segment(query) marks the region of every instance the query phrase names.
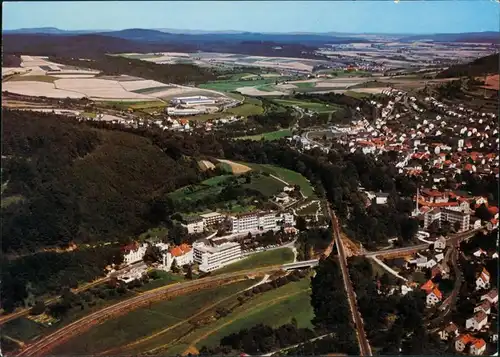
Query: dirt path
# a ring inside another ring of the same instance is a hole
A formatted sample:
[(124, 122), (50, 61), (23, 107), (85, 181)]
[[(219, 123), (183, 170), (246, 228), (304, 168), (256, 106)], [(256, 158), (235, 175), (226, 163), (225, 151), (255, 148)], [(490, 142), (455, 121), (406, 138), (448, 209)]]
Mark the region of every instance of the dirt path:
[[(231, 324), (235, 321), (241, 318), (234, 318), (219, 326), (218, 326), (192, 341), (190, 345), (187, 350), (182, 355), (189, 353), (189, 351), (196, 348), (196, 344), (201, 341), (205, 339), (214, 333), (218, 331), (224, 327)], [(308, 289), (304, 289), (299, 291), (282, 296), (269, 301), (265, 301), (252, 307), (249, 311), (253, 310), (259, 307), (264, 305), (271, 306), (277, 303), (282, 300), (301, 293), (310, 290)], [(154, 349), (158, 350), (159, 348)], [(150, 351), (153, 352), (153, 350)]]

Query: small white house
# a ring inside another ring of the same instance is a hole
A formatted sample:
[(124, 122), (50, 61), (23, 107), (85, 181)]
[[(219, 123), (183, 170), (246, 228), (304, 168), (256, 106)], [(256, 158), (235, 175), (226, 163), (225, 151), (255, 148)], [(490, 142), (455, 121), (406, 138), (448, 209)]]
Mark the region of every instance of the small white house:
[(482, 329), (487, 323), (488, 322), (488, 318), (486, 314), (482, 311), (478, 311), (470, 318), (466, 320), (466, 329), (471, 330), (478, 331)]
[(486, 314), (489, 315), (491, 311), (491, 303), (487, 300), (483, 300), (483, 302), (478, 305), (474, 308), (474, 313), (481, 311), (482, 311)]
[(490, 304), (496, 304), (498, 301), (498, 294), (496, 289), (492, 289), (492, 290), (488, 292), (488, 293), (481, 296), (481, 300), (486, 300), (490, 302)]
[(483, 269), (479, 276), (476, 280), (476, 290), (483, 289), (485, 289), (489, 287), (490, 279), (490, 275), (488, 271), (484, 268)]
[(440, 236), (434, 243), (434, 249), (437, 250), (444, 250), (446, 247), (446, 239), (442, 236)]
[(432, 307), (433, 306), (442, 300), (442, 295), (441, 291), (437, 288), (435, 288), (427, 295), (426, 299), (426, 303), (428, 307)]
[(486, 346), (486, 344), (484, 340), (482, 339), (475, 339), (472, 343), (470, 349), (470, 354), (473, 355), (481, 355), (485, 352)]
[(457, 337), (459, 333), (458, 328), (453, 322), (450, 322), (448, 326), (446, 326), (443, 330), (439, 331), (439, 335), (442, 341), (443, 340), (448, 340), (449, 338), (453, 338)]

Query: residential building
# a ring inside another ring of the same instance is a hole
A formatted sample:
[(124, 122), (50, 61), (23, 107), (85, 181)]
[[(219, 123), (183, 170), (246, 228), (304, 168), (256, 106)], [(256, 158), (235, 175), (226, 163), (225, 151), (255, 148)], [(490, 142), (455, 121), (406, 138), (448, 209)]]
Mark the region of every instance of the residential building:
[(440, 228), (441, 224), (441, 210), (438, 208), (434, 208), (424, 214), (424, 229), (426, 229), (435, 221), (437, 221), (439, 225)]
[(208, 213), (202, 214), (199, 216), (203, 219), (205, 227), (210, 227), (214, 225), (222, 222), (225, 220), (226, 216), (218, 212), (210, 212)]
[(439, 335), (442, 341), (443, 340), (447, 340), (450, 338), (454, 338), (458, 336), (459, 334), (458, 327), (452, 322), (450, 322), (443, 330), (439, 331)]
[(389, 193), (384, 193), (380, 192), (375, 194), (375, 203), (379, 205), (387, 204), (388, 196), (389, 198)]
[(184, 224), (183, 222), (182, 226), (186, 228), (188, 232), (188, 234), (202, 233), (204, 230), (204, 221), (201, 217), (197, 216), (193, 216), (195, 217), (188, 217), (185, 219), (186, 223)]
[(453, 227), (456, 222), (459, 222), (460, 226), (458, 231), (461, 232), (469, 230), (470, 222), (470, 216), (469, 214), (448, 209), (444, 208), (441, 212), (441, 220), (444, 221), (448, 221), (452, 226)]
[(424, 290), (428, 295), (435, 287), (435, 285), (433, 281), (432, 280), (428, 280), (426, 283), (421, 286), (421, 290)]
[(128, 265), (138, 262), (142, 260), (146, 251), (148, 244), (144, 243), (140, 245), (138, 243), (134, 242), (134, 243), (129, 245), (122, 248), (122, 250), (124, 253), (124, 262), (127, 266)]
[(232, 232), (235, 233), (248, 232), (256, 230), (268, 231), (269, 230), (275, 230), (282, 227), (290, 227), (295, 225), (295, 219), (293, 215), (289, 213), (279, 213), (272, 211), (267, 212), (253, 212), (237, 215), (231, 218), (232, 228)]
[(427, 306), (429, 307), (433, 306), (442, 300), (442, 294), (440, 290), (436, 287), (427, 295), (426, 302)]
[(434, 249), (437, 250), (444, 250), (446, 247), (446, 239), (442, 236), (440, 236), (434, 243)]
[(481, 301), (484, 300), (486, 300), (490, 302), (490, 304), (496, 304), (498, 301), (498, 294), (496, 289), (493, 289), (488, 292), (488, 293), (481, 296)]
[(487, 323), (488, 322), (488, 318), (486, 314), (482, 311), (478, 311), (470, 318), (466, 320), (466, 329), (474, 330), (478, 331), (482, 329)]
[(172, 265), (175, 259), (177, 266), (182, 266), (192, 264), (194, 260), (193, 255), (193, 251), (192, 247), (186, 244), (182, 244), (179, 246), (171, 247), (167, 253), (163, 255), (163, 266), (166, 271), (170, 271)]
[(486, 346), (486, 344), (484, 340), (480, 338), (477, 339), (476, 339), (471, 343), (470, 350), (470, 354), (473, 355), (481, 355), (485, 352)]
[(486, 314), (489, 315), (491, 311), (491, 303), (487, 300), (483, 300), (483, 302), (478, 305), (474, 308), (474, 313), (479, 312), (477, 311), (482, 311)]
[(476, 257), (487, 256), (487, 252), (480, 248), (474, 252), (473, 255)]
[(237, 232), (243, 232), (248, 231), (257, 230), (259, 226), (259, 216), (257, 212), (247, 213), (238, 215), (234, 217), (231, 217), (232, 231), (236, 233)]
[(470, 223), (471, 229), (477, 229), (481, 227), (481, 219), (477, 218), (479, 217), (471, 216), (470, 219)]
[(476, 290), (483, 289), (485, 289), (489, 287), (490, 279), (490, 274), (484, 267), (476, 280)]
[(471, 344), (475, 339), (474, 337), (469, 334), (461, 334), (463, 335), (459, 335), (455, 341), (455, 348), (457, 352), (464, 352), (465, 348), (466, 350), (467, 345)]
[(199, 270), (203, 272), (208, 272), (213, 271), (238, 260), (242, 258), (241, 248), (240, 244), (235, 242), (226, 242), (219, 245), (216, 245), (209, 241), (204, 240), (193, 243), (194, 255), (194, 261), (199, 263)]

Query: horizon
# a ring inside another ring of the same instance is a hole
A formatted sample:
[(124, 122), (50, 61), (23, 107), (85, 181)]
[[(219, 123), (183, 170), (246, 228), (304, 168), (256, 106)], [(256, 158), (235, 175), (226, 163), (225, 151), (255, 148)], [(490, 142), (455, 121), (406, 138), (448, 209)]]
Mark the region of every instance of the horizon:
[[(115, 31), (130, 29), (170, 30), (192, 32), (242, 32), (265, 33), (332, 33), (390, 35), (422, 35), (476, 32), (499, 32), (500, 5), (489, 0), (482, 0), (450, 2), (425, 1), (421, 2), (401, 0), (397, 5), (391, 0), (386, 1), (356, 2), (281, 1), (237, 2), (203, 1), (156, 2), (144, 1), (140, 2), (130, 1), (125, 8), (118, 2), (3, 2), (3, 30), (11, 30), (41, 28), (55, 28), (68, 31)], [(73, 16), (77, 12), (78, 17)]]

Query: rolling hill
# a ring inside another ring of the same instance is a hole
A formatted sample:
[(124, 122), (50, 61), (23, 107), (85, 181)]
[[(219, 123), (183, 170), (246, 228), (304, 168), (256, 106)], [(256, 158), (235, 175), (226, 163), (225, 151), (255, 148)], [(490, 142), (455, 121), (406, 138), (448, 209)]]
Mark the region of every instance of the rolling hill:
[(439, 78), (464, 77), (473, 76), (471, 77), (480, 76), (484, 76), (488, 74), (498, 74), (499, 64), (499, 54), (497, 53), (495, 54), (479, 58), (469, 63), (463, 64), (454, 65), (445, 70), (441, 72), (436, 76)]

